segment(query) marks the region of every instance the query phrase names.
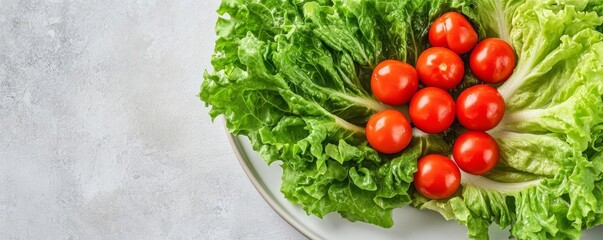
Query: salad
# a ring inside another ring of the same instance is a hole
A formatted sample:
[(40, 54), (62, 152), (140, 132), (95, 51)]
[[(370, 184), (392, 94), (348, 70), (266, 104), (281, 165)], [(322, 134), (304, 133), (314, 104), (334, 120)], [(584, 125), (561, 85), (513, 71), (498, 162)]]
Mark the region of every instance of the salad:
[(248, 137), (253, 147), (268, 164), (281, 160), (283, 170), (281, 191), (287, 199), (311, 214), (321, 217), (334, 212), (351, 221), (361, 221), (387, 228), (393, 226), (392, 209), (408, 206), (439, 212), (445, 218), (467, 226), (469, 239), (488, 239), (488, 227), (493, 224), (509, 229), (511, 236), (520, 239), (579, 239), (582, 230), (603, 224), (603, 1), (568, 0), (287, 0), (223, 0), (216, 26), (217, 42), (212, 60), (213, 70), (205, 72), (199, 97), (211, 107), (210, 116), (224, 115), (229, 132)]

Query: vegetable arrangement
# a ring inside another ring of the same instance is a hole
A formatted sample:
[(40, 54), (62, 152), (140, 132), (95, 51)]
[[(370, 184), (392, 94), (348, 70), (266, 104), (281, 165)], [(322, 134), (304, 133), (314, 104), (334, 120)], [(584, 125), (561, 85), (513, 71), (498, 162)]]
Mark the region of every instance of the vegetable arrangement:
[[(583, 230), (603, 223), (603, 3), (599, 1), (573, 0), (427, 0), (223, 0), (216, 28), (218, 38), (212, 62), (214, 70), (206, 73), (199, 97), (209, 105), (211, 117), (225, 116), (228, 130), (235, 134), (248, 136), (254, 148), (268, 164), (281, 160), (283, 171), (281, 192), (293, 203), (299, 205), (308, 213), (320, 217), (335, 211), (351, 221), (361, 221), (385, 227), (392, 227), (392, 210), (407, 205), (435, 211), (468, 227), (468, 237), (475, 239), (488, 239), (488, 225), (495, 223), (502, 228), (509, 227), (511, 235), (519, 239), (578, 239)], [(386, 74), (391, 70), (395, 78), (372, 81), (373, 72)], [(378, 71), (387, 60), (396, 60), (394, 69)], [(446, 178), (444, 186), (429, 185), (429, 179)], [(378, 144), (370, 144), (373, 132), (390, 137), (375, 137)], [(476, 35), (453, 36), (473, 28)], [(408, 109), (410, 120), (402, 114)], [(392, 135), (392, 131), (405, 133)]]

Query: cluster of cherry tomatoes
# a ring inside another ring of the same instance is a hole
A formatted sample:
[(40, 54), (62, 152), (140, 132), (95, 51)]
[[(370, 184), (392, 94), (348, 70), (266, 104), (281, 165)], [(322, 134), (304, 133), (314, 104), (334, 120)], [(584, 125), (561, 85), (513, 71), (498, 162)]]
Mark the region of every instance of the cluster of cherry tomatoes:
[[(502, 39), (490, 38), (478, 42), (478, 35), (467, 19), (459, 13), (449, 12), (436, 19), (429, 29), (429, 42), (431, 46), (420, 55), (416, 63), (416, 68), (406, 63), (394, 60), (383, 61), (374, 69), (371, 81), (371, 88), (376, 98), (384, 103), (395, 106), (409, 104), (410, 121), (400, 111), (388, 110), (377, 113), (370, 118), (366, 127), (366, 134), (369, 144), (379, 152), (387, 154), (393, 154), (401, 151), (407, 147), (412, 137), (411, 121), (420, 131), (430, 134), (441, 133), (449, 129), (456, 119), (468, 131), (461, 134), (454, 143), (453, 152), (454, 161), (446, 156), (433, 154), (425, 156), (418, 161), (418, 170), (414, 176), (414, 185), (418, 192), (431, 199), (447, 198), (456, 192), (460, 184), (460, 169), (471, 174), (482, 175), (493, 169), (499, 161), (499, 148), (496, 142), (486, 131), (496, 127), (501, 121), (505, 111), (504, 99), (495, 88), (487, 84), (498, 84), (509, 78), (515, 67), (515, 55), (511, 46)], [(463, 80), (465, 73), (465, 65), (462, 55), (468, 56), (470, 69), (475, 76), (485, 83), (467, 88), (454, 100), (449, 91), (457, 86)]]

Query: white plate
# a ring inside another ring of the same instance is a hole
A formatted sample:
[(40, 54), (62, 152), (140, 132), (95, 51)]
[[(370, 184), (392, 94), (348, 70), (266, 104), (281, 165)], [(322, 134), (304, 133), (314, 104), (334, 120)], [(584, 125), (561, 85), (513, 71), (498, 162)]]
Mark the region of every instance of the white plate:
[[(446, 221), (438, 213), (430, 211), (421, 211), (411, 207), (405, 207), (394, 210), (394, 227), (387, 229), (360, 222), (350, 222), (342, 218), (336, 213), (332, 213), (321, 219), (314, 216), (309, 216), (299, 207), (292, 204), (284, 198), (280, 191), (282, 171), (277, 161), (269, 167), (252, 148), (247, 138), (242, 136), (234, 136), (228, 133), (231, 144), (244, 170), (257, 190), (272, 208), (286, 221), (309, 239), (344, 239), (348, 240), (361, 239), (377, 240), (382, 239), (466, 239), (466, 228), (455, 221)], [(508, 239), (509, 235), (507, 230), (500, 230), (496, 225), (492, 225), (489, 230), (491, 239)], [(582, 239), (600, 239), (603, 234), (603, 227), (599, 226), (593, 229), (585, 231)]]

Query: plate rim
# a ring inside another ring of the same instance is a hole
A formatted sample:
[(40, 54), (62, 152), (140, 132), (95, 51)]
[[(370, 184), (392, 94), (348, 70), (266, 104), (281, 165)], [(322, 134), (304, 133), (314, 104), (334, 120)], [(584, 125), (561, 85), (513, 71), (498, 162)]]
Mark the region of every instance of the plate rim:
[(226, 121), (224, 121), (224, 128), (225, 130), (232, 149), (240, 165), (256, 190), (268, 204), (281, 218), (305, 237), (309, 239), (320, 239), (317, 234), (291, 215), (280, 203), (275, 200), (273, 195), (266, 190), (267, 188), (263, 181), (259, 180), (258, 173), (251, 166), (249, 158), (246, 154), (242, 154), (242, 146), (240, 141), (237, 136), (229, 132), (226, 126)]

